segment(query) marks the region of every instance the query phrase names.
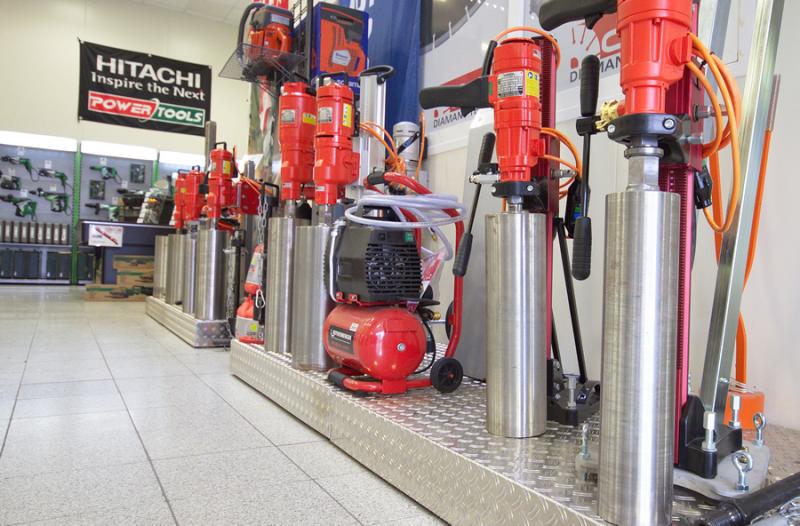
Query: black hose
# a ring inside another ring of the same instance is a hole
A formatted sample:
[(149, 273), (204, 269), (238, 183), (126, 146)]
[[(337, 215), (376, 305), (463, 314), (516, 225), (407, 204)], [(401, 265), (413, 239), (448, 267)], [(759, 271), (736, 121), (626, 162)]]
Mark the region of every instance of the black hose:
[[(423, 368), (417, 370), (412, 374), (419, 374), (425, 372), (431, 368), (433, 364), (436, 360), (436, 345), (435, 338), (433, 334), (432, 330), (429, 325), (426, 321), (422, 320), (422, 324), (429, 336), (432, 343), (433, 344), (428, 347), (432, 348), (432, 356), (430, 362)], [(426, 355), (430, 353), (426, 351)]]
[(252, 4), (247, 5), (240, 19), (237, 37), (236, 49), (240, 58), (243, 54), (242, 46), (244, 37), (244, 30), (248, 19), (252, 11), (258, 8), (264, 7), (267, 5), (261, 2), (251, 3)]
[(766, 487), (747, 495), (722, 504), (718, 509), (708, 513), (695, 523), (701, 526), (738, 526), (748, 524), (757, 517), (787, 502), (800, 495), (800, 472), (799, 472)]

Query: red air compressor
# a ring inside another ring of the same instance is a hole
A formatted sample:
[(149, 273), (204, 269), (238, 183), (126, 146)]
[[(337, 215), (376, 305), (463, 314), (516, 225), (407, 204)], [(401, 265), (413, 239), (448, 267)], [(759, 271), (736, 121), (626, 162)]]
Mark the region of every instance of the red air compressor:
[[(453, 323), (445, 356), (435, 360), (435, 342), (428, 323), (435, 315), (427, 308), (437, 303), (420, 297), (422, 276), (419, 248), (413, 228), (387, 229), (341, 222), (336, 225), (330, 248), (330, 286), (332, 294), (340, 304), (326, 318), (323, 329), (325, 351), (342, 367), (329, 372), (329, 379), (336, 385), (354, 391), (394, 394), (432, 385), (441, 392), (451, 392), (460, 385), (463, 375), (461, 364), (453, 357), (459, 341), (461, 322), (462, 277), (456, 276), (454, 282)], [(393, 184), (423, 195), (430, 194), (429, 190), (414, 180), (403, 175), (387, 173), (369, 177), (370, 184)], [(444, 214), (455, 218), (457, 240), (463, 233), (463, 224), (457, 209), (443, 209)], [(418, 369), (426, 354), (434, 355), (426, 368)], [(391, 214), (391, 209), (376, 208), (371, 211), (380, 215)], [(430, 368), (430, 377), (413, 376)], [(415, 220), (415, 216), (400, 208), (405, 217)]]

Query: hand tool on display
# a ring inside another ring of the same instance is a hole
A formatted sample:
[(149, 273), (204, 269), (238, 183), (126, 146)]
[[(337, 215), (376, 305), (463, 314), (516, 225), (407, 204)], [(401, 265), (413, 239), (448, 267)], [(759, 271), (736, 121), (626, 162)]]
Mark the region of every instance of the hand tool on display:
[(113, 221), (116, 214), (117, 207), (113, 205), (110, 205), (102, 203), (85, 203), (84, 206), (94, 210), (94, 215), (98, 215), (102, 211), (107, 211), (109, 218), (109, 220)]
[(99, 173), (103, 181), (113, 179), (117, 184), (121, 184), (122, 180), (117, 171), (115, 167), (104, 165), (91, 165), (90, 169)]
[(54, 192), (47, 192), (40, 187), (30, 193), (46, 200), (50, 205), (50, 211), (60, 213), (62, 212), (69, 215), (69, 209), (68, 204), (69, 194)]
[[(462, 107), (462, 112), (487, 106), (493, 109), (499, 174), (480, 173), (473, 175), (475, 182), (493, 185), (492, 194), (505, 200), (507, 211), (486, 217), (486, 278), (487, 428), (491, 434), (520, 438), (543, 434), (548, 416), (562, 422), (576, 424), (597, 409), (594, 383), (589, 384), (583, 373), (581, 386), (559, 373), (557, 362), (549, 354), (553, 343), (551, 297), (552, 256), (555, 220), (560, 198), (566, 195), (567, 183), (561, 184), (551, 175), (560, 163), (573, 168), (577, 177), (581, 175), (580, 162), (575, 149), (563, 134), (552, 128), (555, 123), (555, 73), (558, 63), (558, 49), (551, 35), (534, 28), (509, 28), (488, 44), (481, 77), (465, 85), (423, 89), (420, 94), (421, 107), (451, 106)], [(471, 225), (453, 264), (456, 275), (466, 273), (471, 243)], [(564, 411), (558, 410), (558, 404), (548, 404), (548, 394), (560, 401), (568, 391), (575, 394), (576, 404), (567, 403)], [(559, 143), (566, 143), (575, 158), (575, 165), (558, 158)], [(537, 38), (503, 38), (509, 33), (521, 30), (537, 33)], [(550, 382), (560, 378), (556, 386)]]
[(20, 177), (16, 176), (10, 176), (0, 173), (0, 188), (7, 190), (21, 190), (21, 181)]
[(53, 178), (58, 179), (61, 183), (63, 189), (65, 190), (71, 187), (70, 186), (67, 181), (68, 181), (68, 176), (63, 172), (52, 169), (42, 168), (37, 170), (38, 177)]
[(12, 165), (16, 165), (23, 166), (31, 177), (33, 177), (33, 166), (31, 160), (27, 158), (19, 156), (0, 156), (0, 161), (8, 163)]
[[(288, 70), (290, 63), (287, 58), (292, 50), (292, 37), (294, 20), (292, 12), (286, 8), (261, 2), (252, 2), (246, 6), (240, 19), (237, 37), (237, 55), (242, 67), (244, 78), (255, 79), (266, 76), (270, 83), (277, 82)], [(246, 30), (248, 39), (244, 39)]]
[(0, 201), (6, 202), (12, 204), (15, 208), (15, 217), (29, 217), (34, 220), (36, 220), (37, 203), (30, 198), (18, 197), (8, 194), (0, 195)]

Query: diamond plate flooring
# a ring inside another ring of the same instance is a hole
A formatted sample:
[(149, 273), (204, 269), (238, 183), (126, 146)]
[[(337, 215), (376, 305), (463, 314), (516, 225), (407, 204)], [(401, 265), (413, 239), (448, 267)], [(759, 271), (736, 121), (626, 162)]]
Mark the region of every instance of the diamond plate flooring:
[(326, 524), (430, 525), (443, 524), (428, 511), (347, 456), (314, 431), (229, 373), (229, 354), (223, 349), (194, 349), (146, 315), (143, 303), (83, 303), (80, 288), (56, 287), (2, 287), (3, 307), (0, 315), (0, 524), (187, 524)]

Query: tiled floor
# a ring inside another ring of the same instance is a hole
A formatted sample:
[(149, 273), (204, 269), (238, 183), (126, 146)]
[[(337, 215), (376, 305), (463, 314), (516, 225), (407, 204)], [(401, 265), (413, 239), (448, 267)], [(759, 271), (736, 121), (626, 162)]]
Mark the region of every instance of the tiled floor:
[(79, 524), (104, 525), (279, 524), (283, 525), (344, 524), (425, 525), (443, 523), (327, 442), (323, 437), (229, 374), (228, 355), (224, 350), (193, 349), (144, 314), (143, 303), (83, 303), (79, 288), (0, 287), (0, 478), (0, 524)]

